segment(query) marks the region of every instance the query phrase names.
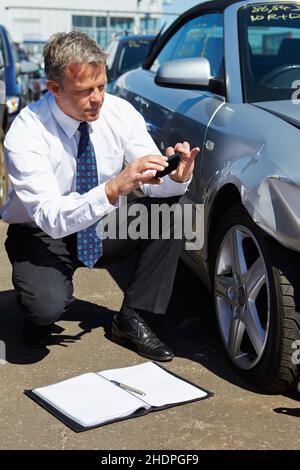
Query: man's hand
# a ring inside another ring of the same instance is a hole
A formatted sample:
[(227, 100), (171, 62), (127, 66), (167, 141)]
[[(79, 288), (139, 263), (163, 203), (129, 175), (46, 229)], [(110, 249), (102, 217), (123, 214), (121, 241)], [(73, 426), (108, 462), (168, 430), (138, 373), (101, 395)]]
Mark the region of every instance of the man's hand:
[(181, 155), (181, 160), (176, 170), (170, 173), (170, 178), (179, 183), (183, 183), (189, 180), (192, 175), (194, 168), (194, 161), (196, 156), (200, 151), (199, 147), (194, 148), (190, 151), (190, 145), (187, 141), (182, 143), (177, 143), (174, 148), (168, 147), (166, 151), (167, 156), (172, 156), (175, 152), (179, 152)]
[(105, 186), (106, 195), (111, 204), (115, 203), (119, 196), (126, 195), (143, 184), (153, 184), (157, 185), (162, 183), (162, 179), (158, 178), (155, 178), (156, 171), (163, 171), (168, 165), (166, 156), (148, 155), (143, 157), (142, 157), (135, 160), (125, 167), (123, 171), (117, 176), (108, 181)]

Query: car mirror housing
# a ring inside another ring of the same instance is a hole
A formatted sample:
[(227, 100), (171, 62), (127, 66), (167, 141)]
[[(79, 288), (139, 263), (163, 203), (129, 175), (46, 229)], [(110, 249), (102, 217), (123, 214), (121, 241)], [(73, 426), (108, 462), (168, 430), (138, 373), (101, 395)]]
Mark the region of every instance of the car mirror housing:
[(212, 79), (209, 61), (205, 58), (189, 58), (185, 59), (181, 59), (168, 62), (161, 65), (158, 70), (155, 77), (155, 83), (160, 86), (178, 88), (192, 88), (208, 90)]

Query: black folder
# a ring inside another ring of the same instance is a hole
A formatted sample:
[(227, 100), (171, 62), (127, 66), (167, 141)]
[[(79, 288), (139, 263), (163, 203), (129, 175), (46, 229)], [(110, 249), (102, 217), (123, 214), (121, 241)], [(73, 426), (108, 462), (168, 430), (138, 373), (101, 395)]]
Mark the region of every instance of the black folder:
[(134, 418), (152, 412), (212, 397), (213, 393), (169, 371), (157, 363), (148, 362), (138, 365), (103, 371), (96, 373), (88, 373), (53, 384), (31, 390), (26, 390), (24, 393), (75, 431), (80, 432), (126, 419)]

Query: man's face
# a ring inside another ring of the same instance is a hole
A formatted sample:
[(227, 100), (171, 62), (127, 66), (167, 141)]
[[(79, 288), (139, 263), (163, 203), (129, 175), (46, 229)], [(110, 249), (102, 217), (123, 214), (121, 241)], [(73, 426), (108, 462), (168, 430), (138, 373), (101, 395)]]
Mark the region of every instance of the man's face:
[(65, 69), (65, 75), (61, 84), (57, 84), (50, 80), (46, 83), (50, 92), (55, 96), (57, 104), (64, 113), (79, 121), (93, 121), (98, 119), (104, 99), (106, 80), (106, 69), (105, 64), (98, 65), (86, 64), (68, 64)]

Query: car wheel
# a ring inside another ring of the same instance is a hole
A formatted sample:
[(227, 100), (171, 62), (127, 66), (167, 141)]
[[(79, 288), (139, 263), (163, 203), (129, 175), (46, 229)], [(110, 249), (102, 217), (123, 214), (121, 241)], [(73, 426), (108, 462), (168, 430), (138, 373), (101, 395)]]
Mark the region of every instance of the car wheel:
[(6, 169), (6, 167), (4, 159), (4, 154), (3, 143), (0, 143), (0, 208), (2, 207), (7, 197), (8, 193), (8, 177)]
[(269, 237), (254, 223), (245, 209), (239, 204), (232, 207), (223, 217), (216, 232), (213, 248), (213, 282), (216, 316), (219, 329), (227, 355), (240, 375), (250, 382), (269, 391), (278, 393), (293, 389), (297, 379), (297, 366), (292, 360), (295, 345), (294, 341), (300, 339), (300, 316), (299, 312), (300, 280), (300, 255), (285, 248)]

